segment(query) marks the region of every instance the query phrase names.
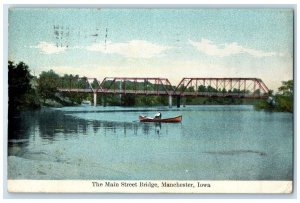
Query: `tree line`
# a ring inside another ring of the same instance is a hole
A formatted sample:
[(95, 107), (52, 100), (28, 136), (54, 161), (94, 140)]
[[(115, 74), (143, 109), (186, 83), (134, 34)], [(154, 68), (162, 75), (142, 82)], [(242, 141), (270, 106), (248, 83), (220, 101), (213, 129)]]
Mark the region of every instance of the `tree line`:
[[(16, 64), (9, 60), (8, 65), (9, 75), (8, 79), (9, 87), (9, 112), (22, 110), (39, 108), (42, 106), (52, 106), (59, 105), (63, 106), (80, 104), (84, 100), (92, 101), (93, 95), (90, 93), (79, 93), (59, 92), (57, 87), (66, 88), (80, 88), (85, 89), (89, 88), (98, 89), (100, 84), (95, 80), (91, 81), (87, 83), (88, 78), (81, 78), (77, 75), (67, 74), (60, 76), (52, 70), (44, 71), (37, 77), (32, 75), (28, 66), (23, 62)], [(284, 111), (293, 112), (293, 80), (284, 81), (276, 94), (270, 91), (268, 100), (253, 100), (238, 98), (213, 98), (188, 97), (181, 100), (185, 105), (192, 105), (201, 104), (205, 105), (214, 104), (222, 105), (243, 104), (252, 104), (258, 110), (262, 109), (272, 111)], [(143, 96), (126, 94), (122, 96), (118, 94), (103, 95), (99, 94), (97, 98), (97, 104), (129, 106), (143, 106), (168, 105), (168, 98), (164, 96)], [(143, 90), (146, 88), (149, 91), (163, 91), (165, 87), (170, 91), (176, 87), (167, 85), (163, 87), (162, 85), (150, 83), (149, 81), (141, 82), (128, 81), (124, 82), (119, 81), (115, 82), (107, 80), (101, 85), (105, 88), (110, 88), (114, 84), (115, 88)], [(216, 89), (210, 86), (204, 86), (200, 85), (197, 90), (199, 92), (223, 92), (221, 93), (231, 92), (250, 93), (248, 92), (242, 92), (237, 89), (230, 90), (222, 89)], [(181, 85), (178, 90), (183, 90), (187, 92), (195, 92), (195, 87), (191, 86), (186, 89)]]

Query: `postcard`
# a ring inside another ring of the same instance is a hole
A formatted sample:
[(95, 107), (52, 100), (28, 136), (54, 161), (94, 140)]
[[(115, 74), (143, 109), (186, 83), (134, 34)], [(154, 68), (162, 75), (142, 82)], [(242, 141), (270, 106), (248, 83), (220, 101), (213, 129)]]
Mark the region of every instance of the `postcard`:
[(8, 10), (8, 129), (7, 184), (9, 192), (114, 193), (293, 193), (294, 128), (293, 121), (294, 113), (293, 71), (294, 51), (294, 10), (290, 8), (104, 8), (100, 7), (82, 8), (24, 8), (11, 6)]

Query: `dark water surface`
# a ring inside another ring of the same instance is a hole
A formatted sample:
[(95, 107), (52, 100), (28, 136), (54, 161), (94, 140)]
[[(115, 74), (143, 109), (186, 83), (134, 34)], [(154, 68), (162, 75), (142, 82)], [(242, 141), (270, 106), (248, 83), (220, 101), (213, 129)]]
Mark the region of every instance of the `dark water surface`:
[[(183, 180), (292, 180), (293, 166), (293, 116), (289, 113), (271, 113), (254, 111), (252, 106), (188, 106), (180, 109), (174, 108), (170, 109), (166, 107), (143, 108), (103, 107), (67, 107), (59, 109), (43, 109), (39, 111), (25, 112), (15, 118), (12, 132), (9, 136), (8, 151), (8, 173), (9, 179), (87, 179), (158, 180), (162, 179)], [(138, 123), (137, 119), (140, 114), (153, 116), (157, 110), (161, 111), (163, 117), (182, 115), (183, 119), (182, 123), (172, 124)]]

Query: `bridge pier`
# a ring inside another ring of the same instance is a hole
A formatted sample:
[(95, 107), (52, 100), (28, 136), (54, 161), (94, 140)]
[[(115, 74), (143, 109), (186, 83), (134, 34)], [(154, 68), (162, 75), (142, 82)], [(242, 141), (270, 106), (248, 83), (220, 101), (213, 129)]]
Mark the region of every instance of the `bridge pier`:
[(180, 108), (180, 103), (181, 97), (179, 96), (177, 96), (176, 99), (177, 108)]
[(97, 93), (95, 91), (93, 94), (94, 97), (92, 98), (94, 98), (93, 103), (96, 108), (97, 102)]
[(169, 108), (172, 108), (172, 97), (173, 96), (169, 95)]

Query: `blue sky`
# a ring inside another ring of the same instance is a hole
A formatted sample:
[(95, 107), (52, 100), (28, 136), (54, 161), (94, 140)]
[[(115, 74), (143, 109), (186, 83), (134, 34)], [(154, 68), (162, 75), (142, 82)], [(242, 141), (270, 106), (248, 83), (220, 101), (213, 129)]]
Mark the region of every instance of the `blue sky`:
[(9, 12), (9, 49), (8, 58), (16, 62), (23, 61), (30, 66), (33, 74), (38, 75), (41, 71), (53, 69), (60, 74), (77, 74), (81, 76), (96, 77), (101, 80), (105, 77), (120, 76), (153, 77), (167, 77), (176, 85), (182, 77), (254, 77), (261, 78), (270, 89), (277, 89), (283, 80), (293, 79), (293, 12), (289, 9), (95, 9), (64, 9), (52, 8), (48, 9), (12, 8)]

